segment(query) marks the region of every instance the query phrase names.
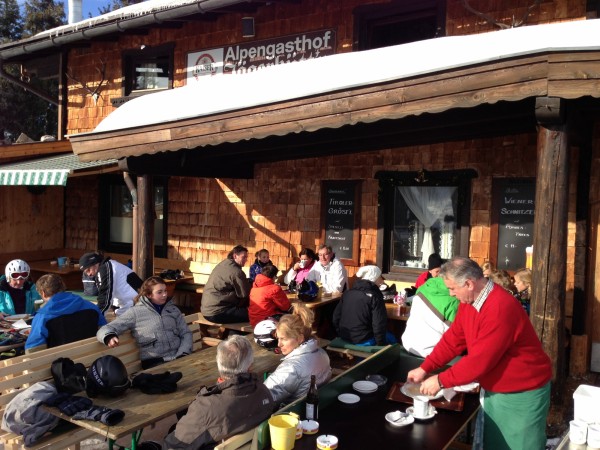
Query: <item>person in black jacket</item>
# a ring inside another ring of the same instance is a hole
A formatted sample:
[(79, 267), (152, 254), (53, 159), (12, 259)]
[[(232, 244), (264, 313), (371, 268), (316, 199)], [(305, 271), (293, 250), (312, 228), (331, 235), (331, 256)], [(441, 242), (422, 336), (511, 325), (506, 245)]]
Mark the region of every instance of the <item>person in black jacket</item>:
[(384, 284), (379, 267), (370, 265), (360, 268), (356, 274), (359, 279), (355, 282), (351, 289), (345, 292), (333, 315), (333, 323), (339, 337), (348, 342), (357, 345), (384, 345), (397, 342), (396, 338), (390, 333), (386, 332), (387, 324), (387, 314), (383, 296), (379, 285)]

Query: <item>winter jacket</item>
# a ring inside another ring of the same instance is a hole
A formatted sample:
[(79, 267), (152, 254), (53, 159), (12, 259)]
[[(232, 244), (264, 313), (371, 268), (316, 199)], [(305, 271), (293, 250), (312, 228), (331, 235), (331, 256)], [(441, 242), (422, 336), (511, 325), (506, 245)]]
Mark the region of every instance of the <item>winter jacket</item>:
[(130, 330), (140, 349), (140, 358), (142, 362), (149, 359), (162, 358), (166, 361), (188, 354), (192, 353), (192, 334), (185, 322), (184, 317), (176, 306), (169, 301), (164, 306), (160, 314), (156, 310), (149, 299), (142, 297), (134, 307), (130, 308), (115, 320), (104, 326), (97, 333), (97, 339), (102, 343), (106, 344), (112, 337), (120, 335), (127, 330)]
[(112, 304), (118, 308), (114, 313), (118, 316), (122, 314), (132, 306), (138, 290), (142, 286), (142, 281), (137, 274), (125, 265), (113, 260), (108, 257), (101, 262), (96, 277), (96, 281), (98, 288), (98, 306), (104, 314)]
[[(15, 310), (13, 301), (8, 290), (8, 281), (5, 275), (1, 275), (0, 278), (0, 312), (6, 315), (14, 315), (18, 313)], [(20, 313), (25, 313), (31, 315), (35, 314), (35, 300), (42, 299), (37, 291), (34, 283), (29, 280), (27, 280), (24, 284), (23, 288), (25, 292), (26, 304), (25, 311)]]
[(348, 277), (346, 269), (339, 259), (335, 258), (324, 267), (320, 262), (315, 263), (308, 274), (307, 279), (309, 281), (321, 282), (324, 292), (330, 293), (339, 292), (344, 292), (348, 286)]
[(234, 307), (242, 307), (247, 306), (250, 289), (250, 285), (241, 267), (233, 260), (228, 258), (217, 265), (211, 273), (203, 291), (201, 306), (201, 311), (204, 316), (211, 317), (223, 312), (228, 309)]
[(263, 263), (256, 258), (254, 264), (251, 265), (249, 271), (249, 278), (253, 283), (255, 280), (257, 275), (262, 274), (262, 269), (267, 265), (271, 265), (275, 267), (271, 260), (270, 259), (267, 263)]
[(242, 433), (258, 425), (269, 417), (275, 409), (269, 390), (258, 380), (256, 374), (242, 374), (232, 379), (228, 379), (212, 387), (203, 387), (189, 407), (186, 415), (181, 418), (177, 424), (175, 430), (166, 436), (163, 445), (164, 450), (179, 449), (194, 450), (198, 449), (213, 448), (215, 443), (236, 434)]
[(250, 301), (248, 311), (250, 324), (254, 327), (258, 323), (266, 318), (275, 314), (282, 314), (289, 311), (291, 303), (287, 296), (283, 291), (280, 286), (276, 285), (273, 280), (261, 274), (258, 274), (250, 292)]
[(307, 393), (310, 386), (311, 375), (315, 375), (318, 386), (325, 384), (331, 377), (331, 370), (329, 357), (325, 351), (318, 346), (318, 342), (313, 339), (309, 339), (301, 344), (284, 358), (274, 372), (270, 374), (265, 383), (271, 392), (274, 401), (278, 404), (282, 402), (290, 403), (303, 396)]
[(417, 290), (417, 294), (412, 299), (412, 305), (405, 331), (402, 336), (402, 343), (406, 350), (413, 354), (424, 357), (428, 356), (454, 320), (458, 309), (459, 302), (455, 297), (451, 296), (442, 278), (431, 278)]
[(3, 416), (1, 428), (5, 431), (17, 434), (22, 435), (26, 446), (30, 446), (36, 443), (40, 437), (57, 426), (60, 419), (40, 407), (45, 401), (57, 393), (56, 389), (53, 383), (44, 381), (35, 384), (16, 395), (7, 405)]
[(59, 292), (51, 297), (49, 301), (40, 309), (34, 317), (32, 323), (31, 332), (27, 339), (25, 346), (26, 349), (46, 344), (48, 339), (48, 330), (46, 325), (49, 320), (84, 310), (91, 310), (97, 312), (98, 317), (96, 326), (93, 331), (90, 330), (89, 336), (93, 336), (97, 331), (99, 327), (107, 323), (105, 318), (97, 306), (81, 297), (70, 292)]
[(350, 290), (345, 292), (341, 300), (335, 308), (333, 316), (333, 324), (338, 336), (348, 342), (355, 344), (362, 343), (374, 337), (377, 345), (386, 345), (387, 313), (382, 292), (376, 284), (367, 280), (358, 279)]

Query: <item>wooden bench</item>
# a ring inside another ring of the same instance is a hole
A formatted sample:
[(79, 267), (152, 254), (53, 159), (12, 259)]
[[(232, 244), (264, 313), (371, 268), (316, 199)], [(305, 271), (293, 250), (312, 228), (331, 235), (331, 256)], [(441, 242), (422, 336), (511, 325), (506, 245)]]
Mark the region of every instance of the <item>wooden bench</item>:
[[(230, 323), (224, 324), (212, 322), (205, 318), (201, 313), (197, 313), (197, 323), (200, 327), (202, 335), (207, 336), (215, 334), (218, 339), (223, 339), (227, 338), (228, 334), (232, 330), (245, 333), (253, 333), (253, 328), (249, 322), (234, 323)], [(216, 328), (216, 333), (210, 333), (208, 328)]]
[[(99, 357), (109, 354), (116, 356), (124, 363), (130, 375), (141, 370), (141, 362), (139, 358), (139, 348), (129, 332), (120, 336), (118, 347), (112, 349), (102, 344), (94, 337), (52, 348), (47, 348), (21, 356), (0, 361), (0, 418), (3, 414), (7, 404), (18, 394), (35, 383), (42, 381), (52, 381), (52, 376), (50, 368), (53, 361), (61, 357), (69, 358), (88, 367)], [(81, 441), (95, 436), (94, 432), (77, 427), (53, 433), (49, 432), (34, 445), (26, 449), (78, 449)], [(213, 340), (203, 341), (199, 325), (195, 323), (199, 318), (197, 314), (185, 316), (186, 322), (192, 332), (193, 351), (198, 351), (207, 345), (214, 345)], [(0, 430), (0, 440), (4, 445), (4, 450), (25, 449), (22, 436)]]

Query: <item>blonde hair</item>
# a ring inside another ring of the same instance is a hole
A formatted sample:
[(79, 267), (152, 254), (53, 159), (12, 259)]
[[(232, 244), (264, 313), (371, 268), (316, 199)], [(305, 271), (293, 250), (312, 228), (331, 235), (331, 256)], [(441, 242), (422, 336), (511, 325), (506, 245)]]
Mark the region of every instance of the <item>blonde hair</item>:
[(39, 294), (47, 297), (51, 297), (58, 293), (67, 290), (64, 282), (60, 276), (56, 274), (45, 274), (38, 279), (36, 283), (36, 288)]
[(314, 312), (310, 309), (303, 305), (298, 303), (292, 303), (293, 313), (283, 315), (279, 321), (277, 327), (277, 333), (292, 338), (297, 338), (299, 341), (302, 336), (304, 341), (308, 340), (312, 334), (312, 326), (314, 319)]
[(509, 273), (505, 270), (494, 270), (490, 273), (489, 278), (490, 280), (502, 287), (506, 290), (512, 293), (514, 292), (514, 286), (511, 278)]
[(528, 289), (531, 285), (532, 279), (532, 273), (531, 269), (525, 268), (521, 268), (515, 273), (514, 277), (519, 277), (519, 278), (523, 283), (527, 285)]

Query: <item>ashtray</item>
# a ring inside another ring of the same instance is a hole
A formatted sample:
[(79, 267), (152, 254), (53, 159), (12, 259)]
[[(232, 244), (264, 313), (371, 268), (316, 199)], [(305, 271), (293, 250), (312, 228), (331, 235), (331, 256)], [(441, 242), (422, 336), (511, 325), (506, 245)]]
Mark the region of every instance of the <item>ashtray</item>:
[(318, 432), (319, 428), (319, 424), (317, 421), (311, 420), (303, 420), (302, 422), (301, 420), (301, 425), (303, 433), (308, 435), (315, 434)]
[(322, 435), (317, 438), (317, 448), (320, 450), (332, 450), (337, 449), (338, 445), (338, 439), (336, 436), (332, 435)]
[(380, 387), (384, 386), (387, 382), (387, 378), (384, 376), (376, 374), (372, 374), (374, 375), (367, 375), (365, 379), (368, 381), (375, 383), (378, 387)]

